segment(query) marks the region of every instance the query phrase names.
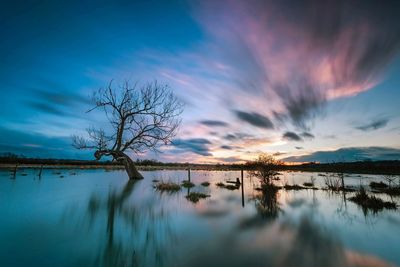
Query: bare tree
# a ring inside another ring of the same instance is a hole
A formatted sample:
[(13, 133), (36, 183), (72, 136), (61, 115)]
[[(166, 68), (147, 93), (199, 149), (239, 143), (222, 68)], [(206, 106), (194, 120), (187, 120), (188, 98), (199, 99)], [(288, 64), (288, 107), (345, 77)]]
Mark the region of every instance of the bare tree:
[(272, 181), (273, 178), (278, 174), (277, 169), (277, 165), (282, 164), (271, 155), (265, 153), (261, 153), (256, 160), (249, 163), (254, 169), (253, 171), (250, 171), (250, 175), (257, 177), (261, 182), (264, 185), (270, 185)]
[(148, 150), (158, 151), (159, 145), (168, 144), (176, 134), (181, 121), (179, 117), (183, 110), (183, 105), (176, 97), (167, 85), (161, 85), (155, 81), (139, 87), (136, 83), (132, 85), (128, 80), (116, 88), (111, 81), (106, 88), (102, 88), (94, 92), (92, 99), (94, 106), (88, 112), (98, 109), (103, 110), (109, 122), (111, 127), (96, 128), (92, 127), (87, 129), (88, 137), (77, 136), (73, 136), (73, 146), (78, 149), (95, 149), (94, 157), (99, 160), (104, 156), (110, 156), (115, 160), (124, 164), (130, 179), (142, 179), (143, 177), (137, 170), (133, 162), (126, 152), (142, 153)]

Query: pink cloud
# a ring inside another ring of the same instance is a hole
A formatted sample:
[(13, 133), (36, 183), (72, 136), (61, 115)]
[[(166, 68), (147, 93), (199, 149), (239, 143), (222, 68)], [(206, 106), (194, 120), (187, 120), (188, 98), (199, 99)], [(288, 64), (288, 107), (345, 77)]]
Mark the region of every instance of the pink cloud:
[(328, 100), (344, 97), (350, 97), (371, 89), (379, 83), (386, 67), (397, 53), (400, 47), (400, 38), (398, 32), (390, 30), (389, 23), (397, 18), (388, 16), (385, 21), (380, 18), (382, 11), (367, 5), (358, 11), (350, 2), (322, 2), (315, 1), (296, 3), (265, 1), (245, 1), (224, 0), (220, 1), (203, 1), (196, 16), (214, 42), (214, 47), (225, 60), (225, 64), (234, 70), (231, 78), (237, 81), (243, 90), (251, 94), (266, 94), (268, 103), (277, 102), (287, 109), (289, 117), (293, 115), (288, 104), (300, 110), (297, 118), (292, 117), (296, 126), (304, 126), (301, 121), (313, 117), (308, 114)]

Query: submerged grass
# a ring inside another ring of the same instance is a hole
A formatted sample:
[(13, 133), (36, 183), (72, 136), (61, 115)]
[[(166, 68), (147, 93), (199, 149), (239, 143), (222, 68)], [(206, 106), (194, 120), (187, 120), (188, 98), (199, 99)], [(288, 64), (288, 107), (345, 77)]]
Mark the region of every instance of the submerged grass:
[(278, 192), (278, 191), (283, 188), (280, 186), (278, 186), (272, 183), (268, 184), (262, 184), (260, 190), (260, 191), (267, 192), (272, 193), (270, 192), (274, 193)]
[(393, 202), (385, 201), (381, 199), (374, 196), (369, 196), (363, 187), (360, 187), (359, 191), (352, 197), (348, 199), (362, 207), (365, 211), (371, 210), (375, 213), (384, 209), (396, 209), (397, 207), (395, 203)]
[(223, 187), (229, 190), (236, 190), (240, 188), (240, 185), (235, 185), (230, 184), (226, 185)]
[(217, 185), (215, 186), (220, 187), (225, 187), (225, 184), (221, 182), (219, 182), (215, 184)]
[(186, 188), (191, 188), (195, 186), (195, 184), (187, 180), (183, 180), (181, 185)]
[(207, 182), (202, 182), (201, 185), (207, 187), (211, 184), (210, 183), (206, 181)]
[(239, 184), (235, 182), (236, 183), (229, 184), (225, 184), (221, 182), (217, 182), (219, 183), (216, 183), (216, 186), (220, 188), (224, 188), (230, 190), (236, 190), (240, 188), (240, 182)]
[(178, 184), (171, 182), (164, 182), (162, 181), (153, 186), (159, 191), (164, 192), (176, 192), (180, 190), (181, 188), (182, 187)]
[(369, 185), (371, 189), (372, 189), (377, 193), (384, 193), (390, 195), (400, 195), (400, 186), (396, 186), (392, 187), (387, 184), (383, 182), (371, 182)]
[(200, 199), (204, 199), (209, 197), (211, 196), (203, 193), (196, 192), (192, 192), (190, 193), (185, 197), (188, 199), (188, 200), (194, 203), (197, 203)]
[(399, 196), (400, 194), (400, 186), (398, 187), (394, 187), (385, 189), (384, 192), (390, 195), (394, 195)]
[(386, 183), (382, 182), (372, 182), (369, 184), (372, 189), (384, 189), (388, 188), (388, 185)]
[(285, 190), (301, 190), (306, 189), (308, 188), (295, 184), (293, 185), (285, 184), (284, 187)]

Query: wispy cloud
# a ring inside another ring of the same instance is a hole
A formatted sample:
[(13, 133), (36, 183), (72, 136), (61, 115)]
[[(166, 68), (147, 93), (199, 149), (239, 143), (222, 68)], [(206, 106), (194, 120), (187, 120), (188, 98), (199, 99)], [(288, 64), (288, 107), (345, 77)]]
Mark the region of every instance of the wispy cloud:
[(230, 125), (226, 122), (217, 120), (203, 120), (199, 122), (202, 124), (208, 126), (222, 127), (226, 127)]
[(376, 160), (400, 160), (400, 149), (396, 148), (380, 147), (349, 147), (331, 151), (319, 151), (306, 155), (289, 157), (284, 159), (284, 161), (291, 162), (323, 162), (327, 163), (334, 162), (348, 162), (353, 161)]
[(73, 148), (71, 139), (69, 136), (55, 137), (51, 137), (41, 134), (23, 131), (8, 129), (0, 127), (0, 153), (4, 153), (11, 152), (29, 157), (50, 158), (52, 157), (57, 158), (73, 158), (90, 159), (92, 155), (93, 151), (79, 151)]
[(277, 156), (275, 157), (281, 156), (287, 154), (286, 152), (277, 152), (273, 153), (273, 156)]
[(48, 114), (60, 116), (67, 116), (68, 114), (67, 112), (63, 110), (59, 107), (55, 105), (44, 102), (41, 102), (31, 101), (27, 103), (28, 105), (29, 106), (38, 111), (45, 114)]
[(239, 119), (252, 125), (258, 127), (262, 128), (271, 129), (274, 127), (273, 124), (269, 118), (265, 116), (255, 112), (247, 112), (236, 110), (235, 109), (234, 113)]
[(364, 131), (376, 130), (382, 128), (386, 126), (389, 120), (387, 119), (380, 119), (373, 121), (369, 123), (359, 126), (355, 127), (356, 129)]
[(308, 139), (313, 139), (316, 137), (314, 135), (308, 132), (304, 132), (300, 134), (303, 138)]
[(282, 137), (283, 137), (283, 139), (290, 141), (303, 141), (302, 137), (297, 134), (293, 132), (287, 131), (289, 132), (285, 132)]
[(44, 114), (48, 114), (58, 116), (67, 116), (76, 117), (80, 115), (75, 113), (76, 108), (81, 109), (81, 107), (88, 107), (90, 101), (89, 97), (84, 97), (77, 93), (72, 92), (63, 86), (59, 84), (48, 81), (41, 80), (38, 85), (41, 89), (34, 88), (29, 91), (33, 94), (34, 100), (27, 101), (26, 104), (30, 107), (39, 112)]
[(185, 152), (189, 151), (202, 156), (212, 156), (212, 155), (208, 146), (212, 143), (207, 139), (201, 138), (192, 138), (190, 139), (176, 139), (172, 141), (171, 145), (178, 150), (175, 152)]
[(319, 114), (326, 101), (341, 97), (352, 96), (370, 89), (379, 82), (386, 69), (400, 50), (400, 12), (396, 2), (363, 1), (360, 8), (355, 1), (240, 1), (232, 0), (212, 1), (202, 1), (196, 17), (213, 39), (209, 47), (217, 49), (225, 65), (229, 66), (231, 78), (236, 81), (238, 87), (258, 98), (263, 98), (266, 104), (273, 102), (282, 104), (275, 110), (283, 118), (290, 121), (294, 126), (304, 129), (309, 128), (309, 121)]

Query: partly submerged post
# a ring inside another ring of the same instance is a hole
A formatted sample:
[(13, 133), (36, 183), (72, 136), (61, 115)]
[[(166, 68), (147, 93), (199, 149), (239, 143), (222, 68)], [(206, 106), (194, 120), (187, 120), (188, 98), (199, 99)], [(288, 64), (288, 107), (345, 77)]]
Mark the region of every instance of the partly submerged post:
[(243, 175), (244, 177), (243, 173), (243, 169), (241, 169), (241, 182), (242, 198), (242, 207), (246, 206), (245, 205), (244, 200), (244, 186)]
[(343, 192), (345, 189), (344, 174), (344, 173), (340, 173), (339, 175), (341, 179), (341, 184)]
[(14, 169), (13, 172), (13, 178), (15, 179), (18, 166), (18, 164), (16, 164)]
[(190, 183), (191, 179), (190, 166), (188, 169), (188, 180)]
[(346, 196), (346, 192), (344, 178), (344, 173), (340, 172), (342, 173), (339, 173), (339, 176), (341, 180), (341, 188), (343, 196), (343, 200), (346, 208), (347, 208)]
[(39, 177), (40, 179), (41, 177), (43, 168), (43, 164), (42, 164), (38, 175)]

